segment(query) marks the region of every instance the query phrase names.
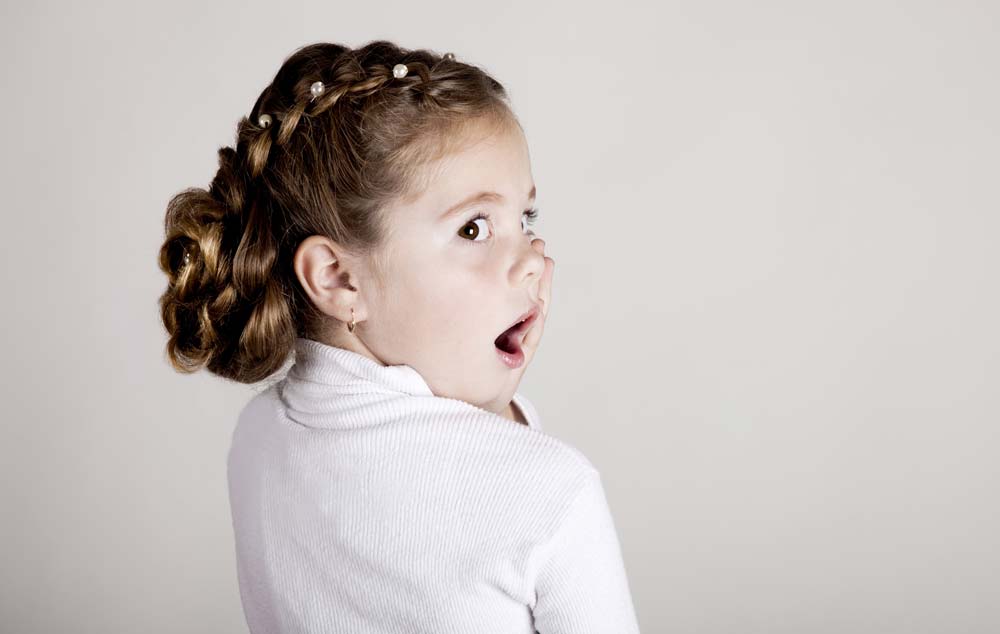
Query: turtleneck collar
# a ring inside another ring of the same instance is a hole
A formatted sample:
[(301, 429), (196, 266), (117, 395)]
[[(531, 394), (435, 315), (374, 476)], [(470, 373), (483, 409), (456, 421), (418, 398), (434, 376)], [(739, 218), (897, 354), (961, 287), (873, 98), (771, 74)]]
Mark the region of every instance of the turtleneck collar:
[[(385, 366), (362, 354), (309, 339), (298, 337), (295, 343), (295, 359), (285, 377), (275, 388), (287, 417), (300, 424), (317, 428), (355, 429), (375, 426), (402, 418), (421, 419), (447, 419), (457, 416), (467, 419), (509, 423), (507, 418), (460, 400), (435, 395), (417, 369), (405, 364)], [(541, 430), (538, 415), (532, 404), (518, 392), (511, 397), (528, 422), (528, 427)]]
[(433, 392), (420, 374), (410, 365), (383, 365), (359, 353), (298, 336), (295, 345), (295, 361), (288, 374), (297, 379), (332, 385), (347, 389), (356, 388), (362, 391), (370, 391), (373, 383), (380, 389), (417, 396), (433, 396)]

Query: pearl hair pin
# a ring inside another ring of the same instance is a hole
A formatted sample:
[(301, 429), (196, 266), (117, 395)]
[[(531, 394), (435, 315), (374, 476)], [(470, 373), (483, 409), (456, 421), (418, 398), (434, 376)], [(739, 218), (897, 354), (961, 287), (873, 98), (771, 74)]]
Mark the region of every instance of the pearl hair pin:
[(402, 78), (406, 76), (408, 72), (408, 67), (404, 64), (401, 63), (394, 66), (393, 73), (394, 77), (398, 78)]
[(312, 97), (309, 101), (313, 101), (325, 91), (325, 84), (321, 81), (316, 81), (311, 85), (310, 90)]

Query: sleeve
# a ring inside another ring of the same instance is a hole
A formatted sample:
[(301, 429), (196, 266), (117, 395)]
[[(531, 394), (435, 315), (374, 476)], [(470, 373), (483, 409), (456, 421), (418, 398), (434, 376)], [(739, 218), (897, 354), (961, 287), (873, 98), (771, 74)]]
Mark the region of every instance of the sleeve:
[(594, 633), (639, 634), (639, 629), (617, 534), (603, 488), (599, 472), (593, 471), (588, 476), (552, 537), (533, 551), (529, 572), (534, 578), (534, 603), (531, 607), (537, 634), (583, 634)]

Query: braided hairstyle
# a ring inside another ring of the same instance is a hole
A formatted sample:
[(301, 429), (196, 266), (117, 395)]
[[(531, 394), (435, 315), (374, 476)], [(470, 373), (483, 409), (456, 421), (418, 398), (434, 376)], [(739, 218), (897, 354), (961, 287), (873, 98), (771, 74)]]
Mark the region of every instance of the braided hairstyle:
[[(216, 375), (246, 384), (263, 380), (281, 368), (294, 348), (295, 337), (319, 339), (335, 320), (316, 309), (298, 281), (291, 263), (297, 246), (310, 235), (326, 235), (350, 253), (367, 259), (379, 286), (384, 268), (379, 250), (387, 234), (386, 210), (393, 202), (409, 200), (425, 189), (427, 176), (420, 167), (450, 152), (466, 130), (484, 123), (500, 128), (518, 124), (503, 86), (480, 68), (428, 50), (408, 50), (381, 39), (355, 49), (331, 43), (315, 43), (293, 51), (238, 125), (236, 147), (219, 148), (219, 169), (207, 189), (189, 188), (171, 197), (166, 209), (165, 236), (157, 261), (169, 280), (159, 302), (162, 321), (170, 337), (166, 346), (170, 362), (179, 371), (191, 373), (203, 366)], [(393, 76), (393, 66), (406, 63), (408, 74), (401, 78)], [(320, 80), (326, 89), (315, 98), (309, 87)], [(263, 114), (271, 116), (270, 125), (260, 125)]]

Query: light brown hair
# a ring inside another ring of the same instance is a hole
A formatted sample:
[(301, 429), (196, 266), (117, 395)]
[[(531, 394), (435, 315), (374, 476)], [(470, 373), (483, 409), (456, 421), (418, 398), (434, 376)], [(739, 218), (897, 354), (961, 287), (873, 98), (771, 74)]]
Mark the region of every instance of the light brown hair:
[[(288, 57), (237, 127), (236, 146), (219, 148), (219, 168), (208, 188), (188, 188), (169, 199), (165, 219), (165, 239), (159, 253), (159, 264), (169, 282), (159, 301), (162, 321), (170, 337), (166, 346), (170, 361), (178, 371), (193, 372), (204, 366), (214, 374), (243, 383), (261, 381), (282, 367), (293, 349), (296, 336), (316, 339), (333, 319), (317, 310), (301, 287), (291, 264), (297, 246), (310, 235), (323, 235), (370, 263), (378, 284), (388, 221), (385, 211), (391, 203), (418, 195), (427, 184), (421, 166), (450, 152), (468, 129), (485, 124), (499, 128), (518, 124), (503, 86), (480, 68), (428, 50), (409, 50), (379, 39), (354, 50), (331, 42), (303, 46)], [(320, 80), (326, 90), (314, 99), (309, 87)], [(393, 67), (406, 63), (408, 75), (394, 78)], [(260, 115), (269, 114), (273, 122), (265, 128), (257, 122)]]

